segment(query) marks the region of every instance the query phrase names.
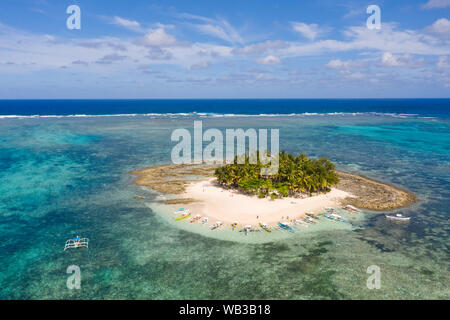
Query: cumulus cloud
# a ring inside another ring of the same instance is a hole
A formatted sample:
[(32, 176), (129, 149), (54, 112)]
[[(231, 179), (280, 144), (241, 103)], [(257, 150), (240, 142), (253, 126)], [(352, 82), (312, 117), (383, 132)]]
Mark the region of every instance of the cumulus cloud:
[(327, 29), (318, 28), (320, 27), (316, 24), (308, 24), (300, 22), (291, 22), (292, 26), (294, 30), (302, 35), (306, 38), (310, 40), (313, 40), (321, 34), (322, 34), (327, 31), (325, 30)]
[(393, 55), (393, 54), (389, 52), (384, 52), (381, 58), (380, 65), (386, 67), (419, 67), (424, 65), (425, 63), (424, 59), (414, 59), (411, 55), (407, 54), (401, 55)]
[(143, 38), (142, 36), (139, 40), (139, 44), (140, 43), (147, 46), (160, 47), (164, 47), (173, 46), (177, 44), (178, 44), (178, 42), (175, 37), (165, 32), (164, 28), (159, 28), (149, 31)]
[(427, 31), (435, 34), (439, 36), (448, 37), (450, 37), (450, 22), (449, 20), (445, 18), (441, 18), (441, 19), (436, 20), (432, 25), (426, 28)]
[(428, 0), (428, 2), (423, 5), (422, 8), (426, 9), (443, 8), (450, 6), (450, 0)]
[(271, 55), (258, 59), (256, 59), (256, 63), (264, 65), (276, 65), (281, 63), (281, 61), (278, 57)]

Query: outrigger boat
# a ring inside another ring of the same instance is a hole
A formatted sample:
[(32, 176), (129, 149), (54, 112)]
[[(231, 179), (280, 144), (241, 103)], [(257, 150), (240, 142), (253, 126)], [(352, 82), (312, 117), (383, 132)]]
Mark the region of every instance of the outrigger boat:
[(305, 218), (306, 222), (307, 222), (315, 224), (317, 223), (314, 219), (309, 216), (308, 216)]
[(334, 208), (330, 207), (325, 207), (324, 210), (329, 213), (333, 213), (334, 212)]
[(219, 228), (223, 223), (220, 221), (219, 221), (215, 223), (211, 226), (211, 230), (213, 230)]
[(293, 232), (294, 232), (294, 229), (287, 223), (282, 222), (278, 222), (278, 226), (279, 225), (281, 229), (287, 230)]
[(311, 212), (306, 212), (306, 214), (307, 216), (312, 218), (319, 219), (319, 217), (315, 214)]
[(191, 214), (189, 213), (183, 213), (183, 214), (175, 219), (177, 221), (179, 221), (187, 218), (191, 216)]
[(187, 214), (189, 213), (189, 209), (181, 208), (177, 209), (179, 210), (174, 211), (174, 214), (181, 214), (179, 213), (183, 214)]
[(387, 219), (402, 221), (409, 221), (410, 219), (410, 217), (405, 217), (401, 214), (396, 214), (395, 216), (385, 215)]
[(342, 208), (349, 211), (358, 212), (358, 213), (361, 212), (360, 210), (355, 207), (351, 205), (344, 205), (346, 206), (342, 206)]
[(89, 240), (88, 238), (81, 238), (78, 236), (77, 236), (72, 239), (67, 240), (65, 244), (64, 251), (68, 250), (66, 249), (70, 249), (74, 248), (74, 249), (83, 247), (88, 248), (88, 244)]
[(308, 227), (308, 226), (305, 221), (306, 220), (300, 219), (298, 219), (293, 222), (297, 225), (299, 225), (304, 227)]
[(259, 222), (260, 227), (267, 232), (271, 232), (270, 228), (269, 227), (266, 223)]
[(238, 223), (237, 222), (233, 222), (231, 225), (233, 232), (237, 227)]
[(145, 197), (140, 195), (136, 195), (135, 198), (138, 199), (145, 199)]
[(201, 224), (204, 224), (208, 222), (209, 218), (208, 217), (204, 217), (201, 222), (203, 223)]
[(244, 228), (245, 235), (249, 234), (247, 233), (250, 232), (252, 231), (252, 226), (250, 225), (246, 225)]
[(201, 215), (199, 214), (198, 213), (195, 217), (191, 218), (190, 223), (194, 223), (195, 222), (201, 218)]
[(347, 222), (347, 220), (343, 219), (340, 215), (333, 213), (329, 215), (325, 214), (324, 215), (325, 218), (336, 221), (343, 222)]

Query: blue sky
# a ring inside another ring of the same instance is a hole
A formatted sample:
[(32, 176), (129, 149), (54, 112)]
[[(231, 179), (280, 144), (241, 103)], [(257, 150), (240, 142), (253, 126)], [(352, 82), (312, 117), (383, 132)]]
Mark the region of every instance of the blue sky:
[[(329, 98), (450, 97), (450, 0), (337, 1), (333, 0), (304, 1), (238, 0), (219, 1), (207, 0), (188, 1), (94, 0), (16, 0), (0, 2), (0, 99), (52, 98)], [(68, 30), (66, 7), (77, 4), (81, 10), (81, 30)], [(369, 5), (378, 5), (381, 10), (381, 28), (369, 30), (366, 25), (367, 15), (366, 10)]]

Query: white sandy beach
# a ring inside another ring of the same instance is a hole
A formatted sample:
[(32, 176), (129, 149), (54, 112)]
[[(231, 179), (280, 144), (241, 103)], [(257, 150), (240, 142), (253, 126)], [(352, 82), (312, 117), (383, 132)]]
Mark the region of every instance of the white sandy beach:
[(197, 214), (209, 217), (209, 222), (221, 221), (224, 223), (233, 223), (257, 225), (260, 221), (269, 224), (274, 224), (280, 221), (290, 221), (294, 219), (304, 217), (306, 212), (316, 212), (328, 206), (333, 207), (339, 206), (339, 200), (353, 195), (344, 191), (333, 189), (328, 193), (302, 199), (298, 198), (285, 198), (272, 201), (267, 198), (261, 199), (255, 196), (249, 196), (240, 194), (235, 191), (227, 190), (215, 185), (215, 178), (193, 183), (187, 186), (184, 197), (199, 200), (184, 206), (190, 209), (193, 216)]

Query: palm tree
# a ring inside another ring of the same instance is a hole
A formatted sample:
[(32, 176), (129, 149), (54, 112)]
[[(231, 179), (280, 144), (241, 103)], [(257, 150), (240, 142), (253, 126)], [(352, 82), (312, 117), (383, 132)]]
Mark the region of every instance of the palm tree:
[[(277, 173), (271, 176), (261, 176), (261, 168), (270, 166), (261, 164), (260, 154), (258, 150), (256, 154), (248, 155), (236, 156), (233, 163), (220, 167), (215, 170), (215, 175), (219, 183), (223, 185), (239, 189), (244, 192), (252, 194), (258, 194), (263, 197), (269, 195), (272, 197), (293, 195), (297, 193), (310, 192), (325, 192), (329, 191), (331, 186), (338, 183), (339, 179), (336, 173), (334, 164), (326, 158), (314, 159), (308, 159), (304, 153), (296, 156), (287, 153), (283, 151), (277, 155), (271, 155), (278, 157), (279, 163), (279, 169)], [(256, 157), (256, 163), (250, 163), (250, 157)], [(243, 160), (239, 165), (238, 160)]]

